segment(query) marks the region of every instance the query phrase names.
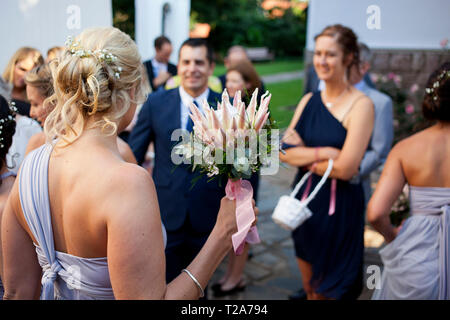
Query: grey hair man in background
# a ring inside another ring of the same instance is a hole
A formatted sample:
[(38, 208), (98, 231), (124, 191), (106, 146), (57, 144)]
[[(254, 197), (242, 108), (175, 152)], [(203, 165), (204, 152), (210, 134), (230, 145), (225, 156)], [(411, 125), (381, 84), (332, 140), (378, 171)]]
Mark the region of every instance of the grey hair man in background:
[(364, 79), (370, 68), (371, 52), (369, 48), (364, 43), (359, 43), (360, 53), (360, 61), (359, 69), (356, 65), (352, 70), (350, 77), (350, 81), (353, 86), (368, 96), (374, 104), (375, 112), (375, 121), (372, 136), (367, 150), (360, 165), (359, 172), (359, 177), (362, 182), (365, 196), (366, 205), (371, 197), (371, 183), (370, 176), (373, 171), (383, 166), (391, 148), (394, 136), (393, 123), (393, 106), (392, 99), (387, 95), (374, 88), (368, 86)]

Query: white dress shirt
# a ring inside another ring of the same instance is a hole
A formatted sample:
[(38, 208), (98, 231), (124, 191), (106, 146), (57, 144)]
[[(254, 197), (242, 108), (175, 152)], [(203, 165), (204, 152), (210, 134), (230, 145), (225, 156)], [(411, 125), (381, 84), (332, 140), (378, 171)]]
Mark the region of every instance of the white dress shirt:
[(183, 88), (182, 86), (179, 86), (179, 92), (181, 99), (180, 113), (181, 117), (181, 128), (186, 129), (189, 117), (190, 110), (189, 109), (189, 104), (195, 100), (197, 103), (200, 111), (203, 113), (202, 104), (205, 98), (207, 101), (209, 94), (209, 88), (206, 89), (202, 94), (195, 98), (191, 97)]
[(158, 76), (161, 71), (163, 71), (167, 72), (168, 68), (168, 64), (159, 62), (154, 58), (151, 60), (154, 76), (156, 78)]

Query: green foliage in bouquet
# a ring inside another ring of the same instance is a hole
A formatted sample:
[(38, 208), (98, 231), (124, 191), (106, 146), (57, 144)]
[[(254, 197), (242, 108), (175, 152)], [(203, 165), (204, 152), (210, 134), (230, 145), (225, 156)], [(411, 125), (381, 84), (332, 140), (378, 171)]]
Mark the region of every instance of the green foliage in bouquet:
[[(234, 160), (232, 165), (227, 163), (227, 154), (226, 150), (219, 150), (222, 155), (222, 163), (209, 164), (205, 162), (201, 164), (195, 164), (193, 158), (191, 158), (192, 171), (196, 170), (202, 174), (206, 174), (209, 178), (208, 182), (209, 182), (219, 177), (226, 177), (234, 181), (241, 179), (250, 179), (253, 174), (258, 172), (267, 161), (266, 156), (267, 157), (272, 153), (272, 144), (270, 144), (272, 136), (272, 130), (277, 128), (269, 116), (269, 123), (262, 127), (266, 144), (261, 139), (261, 135), (255, 135), (257, 146), (261, 146), (259, 151), (265, 153), (266, 157), (261, 157), (261, 153), (252, 156), (251, 151), (249, 137), (244, 140), (245, 155), (239, 159), (236, 150), (233, 150), (233, 156)], [(214, 148), (211, 152), (211, 157), (214, 158), (218, 150)], [(204, 149), (209, 147), (203, 145)], [(194, 138), (192, 134), (190, 138)]]

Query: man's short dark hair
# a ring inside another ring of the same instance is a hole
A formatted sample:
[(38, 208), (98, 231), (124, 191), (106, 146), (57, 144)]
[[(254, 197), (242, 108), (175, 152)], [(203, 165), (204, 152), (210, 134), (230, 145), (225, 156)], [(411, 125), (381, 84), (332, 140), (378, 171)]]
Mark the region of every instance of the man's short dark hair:
[(202, 47), (202, 46), (206, 47), (207, 51), (207, 59), (211, 65), (214, 61), (214, 53), (211, 47), (206, 39), (202, 38), (189, 38), (183, 42), (180, 48), (179, 54), (181, 53), (181, 49), (185, 46), (196, 47)]
[(154, 47), (159, 50), (160, 50), (165, 43), (171, 44), (171, 41), (166, 37), (162, 35), (162, 36), (157, 37), (154, 41)]

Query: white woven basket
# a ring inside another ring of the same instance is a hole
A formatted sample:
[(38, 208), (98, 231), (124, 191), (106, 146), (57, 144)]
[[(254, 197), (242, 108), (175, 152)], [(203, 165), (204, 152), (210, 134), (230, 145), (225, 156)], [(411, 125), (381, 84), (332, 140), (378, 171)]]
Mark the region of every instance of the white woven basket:
[(314, 198), (328, 177), (333, 167), (333, 160), (329, 159), (328, 167), (325, 173), (313, 191), (305, 200), (301, 201), (295, 198), (296, 195), (304, 183), (310, 176), (313, 173), (309, 170), (302, 178), (289, 196), (285, 195), (280, 198), (277, 205), (274, 210), (272, 217), (273, 221), (282, 227), (290, 231), (295, 229), (301, 225), (305, 221), (312, 216), (312, 213), (307, 206)]

